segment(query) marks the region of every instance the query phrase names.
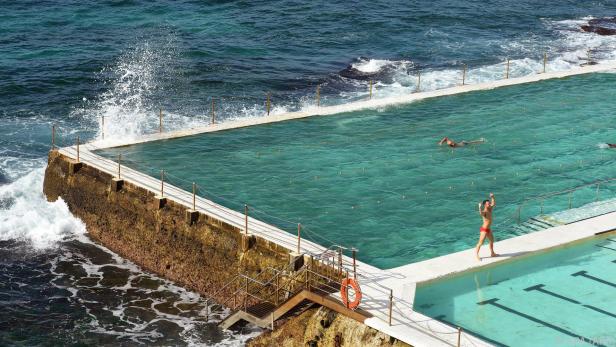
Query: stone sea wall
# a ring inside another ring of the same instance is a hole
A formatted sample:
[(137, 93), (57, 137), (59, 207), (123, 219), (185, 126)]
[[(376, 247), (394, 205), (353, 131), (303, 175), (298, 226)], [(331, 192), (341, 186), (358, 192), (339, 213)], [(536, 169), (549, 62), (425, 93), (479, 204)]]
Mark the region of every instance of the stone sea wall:
[[(119, 190), (112, 189), (112, 176), (85, 164), (75, 167), (72, 160), (55, 151), (50, 151), (46, 170), (43, 189), (48, 201), (54, 201), (61, 197), (67, 204), (72, 213), (84, 222), (91, 238), (147, 270), (174, 281), (183, 286), (220, 302), (227, 298), (226, 293), (211, 296), (240, 272), (252, 277), (268, 267), (281, 268), (289, 263), (290, 250), (258, 237), (251, 239), (250, 247), (243, 247), (242, 230), (200, 213), (195, 223), (186, 223), (186, 207), (170, 200), (160, 209), (155, 204), (155, 193), (126, 182)], [(250, 344), (257, 346), (272, 346), (276, 345), (295, 346), (357, 346), (360, 341), (366, 346), (397, 346), (401, 344), (375, 330), (342, 315), (336, 315), (325, 309), (311, 309), (277, 324), (277, 330), (271, 335), (268, 331)], [(324, 327), (321, 322), (324, 314), (332, 323)]]

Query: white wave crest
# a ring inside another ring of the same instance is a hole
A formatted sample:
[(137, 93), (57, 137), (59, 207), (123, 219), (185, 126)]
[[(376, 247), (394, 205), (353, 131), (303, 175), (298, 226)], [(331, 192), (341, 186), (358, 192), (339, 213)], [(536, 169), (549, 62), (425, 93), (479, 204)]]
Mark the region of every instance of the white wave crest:
[(22, 240), (29, 241), (35, 249), (43, 249), (52, 247), (58, 242), (72, 235), (86, 233), (85, 225), (71, 214), (65, 203), (61, 198), (54, 202), (47, 202), (42, 192), (44, 168), (38, 168), (13, 182), (0, 186), (0, 240)]
[[(544, 20), (543, 24), (557, 35), (555, 39), (534, 36), (527, 38), (503, 42), (500, 46), (503, 52), (498, 63), (474, 66), (470, 65), (466, 69), (465, 82), (471, 84), (504, 79), (507, 73), (506, 56), (527, 56), (522, 58), (516, 58), (509, 61), (508, 77), (519, 77), (543, 72), (543, 52), (547, 54), (546, 71), (565, 71), (590, 62), (599, 63), (616, 59), (616, 35), (606, 36), (581, 31), (581, 25), (587, 24), (594, 17), (584, 17), (577, 19), (554, 21)], [(463, 72), (463, 65), (446, 68), (427, 68), (417, 72), (409, 69), (415, 63), (407, 60), (391, 60), (362, 58), (350, 66), (363, 73), (387, 73), (386, 78), (373, 82), (373, 98), (382, 98), (401, 95), (416, 91), (419, 87), (421, 91), (428, 91), (456, 86), (462, 84)], [(341, 92), (340, 99), (364, 98), (369, 92), (368, 81), (351, 81), (359, 90), (355, 92)]]
[(395, 61), (379, 59), (359, 59), (361, 60), (353, 64), (350, 66), (354, 69), (364, 73), (374, 73), (378, 72), (388, 65), (403, 65), (404, 61)]

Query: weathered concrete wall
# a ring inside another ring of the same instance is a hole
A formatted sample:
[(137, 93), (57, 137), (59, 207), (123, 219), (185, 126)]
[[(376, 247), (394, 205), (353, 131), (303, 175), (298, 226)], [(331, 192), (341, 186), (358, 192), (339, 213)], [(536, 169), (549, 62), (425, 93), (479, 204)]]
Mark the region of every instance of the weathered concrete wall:
[[(158, 274), (192, 290), (208, 296), (215, 293), (239, 272), (255, 275), (267, 267), (281, 268), (289, 263), (289, 250), (276, 244), (257, 237), (249, 250), (243, 252), (241, 230), (230, 225), (200, 214), (197, 222), (189, 226), (185, 221), (186, 207), (169, 200), (161, 210), (154, 208), (155, 194), (125, 181), (122, 189), (116, 192), (111, 189), (112, 176), (84, 164), (75, 174), (68, 174), (71, 160), (55, 151), (49, 153), (43, 188), (48, 200), (54, 201), (60, 197), (66, 202), (71, 212), (85, 223), (90, 237), (147, 270)], [(379, 332), (354, 320), (325, 309), (311, 309), (298, 316), (277, 323), (279, 327), (273, 334), (267, 333), (250, 343), (254, 346), (321, 346), (402, 346), (402, 344)], [(226, 292), (211, 298), (219, 302), (224, 301)]]
[[(241, 231), (225, 223), (209, 220), (201, 213), (197, 222), (191, 226), (185, 223), (185, 207), (169, 200), (164, 208), (158, 210), (153, 207), (154, 193), (125, 182), (121, 191), (115, 192), (110, 189), (111, 176), (84, 164), (76, 174), (69, 175), (69, 159), (56, 152), (50, 152), (48, 165), (45, 173), (44, 192), (50, 202), (62, 196), (73, 214), (83, 220), (91, 237), (122, 256), (151, 271), (202, 294), (214, 293), (239, 272), (254, 275), (268, 266), (279, 267), (288, 263), (289, 255), (287, 249), (257, 237), (254, 244), (246, 253), (241, 250)], [(218, 302), (223, 297), (215, 297)]]
[(247, 343), (249, 347), (269, 347), (273, 346), (288, 347), (341, 347), (346, 346), (351, 347), (360, 346), (383, 347), (399, 347), (408, 346), (407, 344), (391, 337), (356, 321), (323, 307), (310, 309), (297, 316), (286, 321), (272, 332), (268, 331)]

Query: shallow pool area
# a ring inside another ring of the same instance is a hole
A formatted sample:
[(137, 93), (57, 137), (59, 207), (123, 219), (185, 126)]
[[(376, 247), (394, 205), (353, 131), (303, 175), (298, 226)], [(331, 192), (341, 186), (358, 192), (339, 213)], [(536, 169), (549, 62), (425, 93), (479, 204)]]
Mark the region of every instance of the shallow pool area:
[(520, 346), (616, 346), (616, 311), (614, 307), (616, 296), (616, 234), (611, 233), (540, 254), (525, 257), (417, 287), (414, 306), (417, 311), (451, 325), (459, 327), (497, 345)]
[[(592, 203), (603, 211), (616, 211), (613, 201), (616, 184), (593, 185), (588, 183), (612, 177), (616, 151), (604, 148), (600, 143), (616, 141), (614, 93), (615, 74), (604, 73), (580, 76), (427, 100), (404, 106), (276, 123), (102, 150), (98, 154), (114, 159), (121, 153), (123, 164), (157, 177), (164, 168), (166, 181), (189, 191), (196, 181), (199, 195), (241, 212), (247, 203), (251, 215), (295, 234), (298, 222), (302, 224), (302, 236), (324, 245), (339, 244), (357, 247), (360, 260), (382, 268), (390, 268), (472, 247), (476, 242), (480, 220), (476, 210), (478, 202), (494, 191), (497, 199), (494, 230), (497, 240), (536, 230), (539, 226), (518, 226), (531, 218), (560, 215), (560, 219), (546, 219), (551, 225), (571, 221), (564, 211)], [(453, 149), (436, 145), (444, 135), (459, 140), (485, 139), (485, 143)], [(530, 197), (563, 191), (586, 184), (590, 185), (572, 192), (526, 201)]]

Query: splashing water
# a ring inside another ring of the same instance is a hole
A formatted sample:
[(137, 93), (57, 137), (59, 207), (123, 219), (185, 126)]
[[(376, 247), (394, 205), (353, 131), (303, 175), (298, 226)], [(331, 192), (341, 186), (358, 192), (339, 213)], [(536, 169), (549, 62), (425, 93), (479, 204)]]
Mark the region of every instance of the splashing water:
[(85, 225), (71, 214), (67, 206), (62, 199), (48, 203), (42, 193), (42, 187), (44, 170), (39, 168), (11, 183), (0, 186), (0, 240), (25, 240), (30, 242), (35, 249), (43, 249), (52, 247), (58, 242), (70, 236), (85, 233)]

